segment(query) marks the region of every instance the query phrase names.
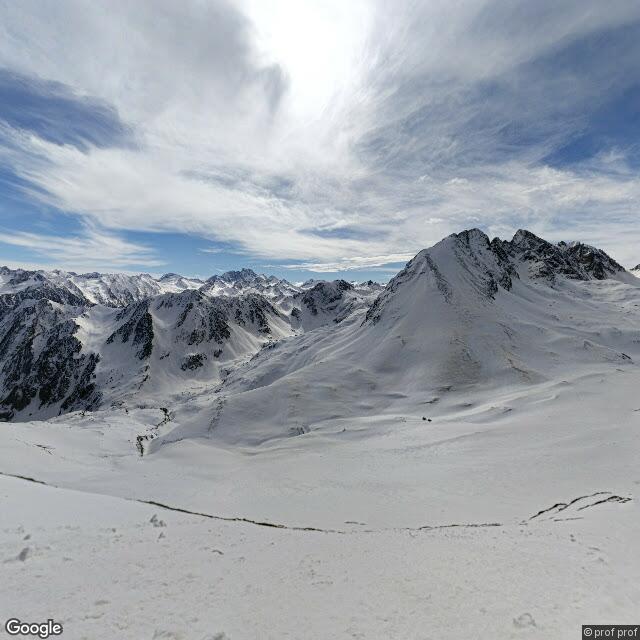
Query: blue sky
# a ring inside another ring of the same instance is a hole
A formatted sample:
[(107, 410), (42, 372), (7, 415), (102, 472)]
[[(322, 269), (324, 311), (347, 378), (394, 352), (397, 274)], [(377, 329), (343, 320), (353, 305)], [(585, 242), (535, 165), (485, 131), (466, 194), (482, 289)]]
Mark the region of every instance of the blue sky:
[(505, 238), (522, 226), (552, 240), (582, 240), (602, 247), (628, 267), (640, 263), (640, 179), (640, 5), (627, 1), (574, 0), (515, 3), (508, 0), (414, 1), (261, 0), (164, 2), (0, 2), (0, 263), (89, 271), (176, 272), (203, 277), (242, 266), (296, 280), (319, 276), (386, 280), (420, 249), (453, 232), (476, 226)]

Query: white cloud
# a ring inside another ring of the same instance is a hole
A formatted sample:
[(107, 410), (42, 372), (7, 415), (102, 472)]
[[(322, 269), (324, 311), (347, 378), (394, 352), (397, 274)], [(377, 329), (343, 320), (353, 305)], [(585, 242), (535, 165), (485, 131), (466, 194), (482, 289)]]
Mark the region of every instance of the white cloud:
[(203, 253), (212, 254), (219, 254), (223, 252), (223, 250), (219, 248), (213, 247), (208, 247), (204, 248), (200, 248), (199, 251)]
[(333, 262), (323, 262), (319, 263), (307, 262), (298, 263), (290, 265), (275, 265), (281, 268), (296, 270), (307, 270), (317, 272), (337, 272), (369, 269), (382, 266), (393, 263), (400, 263), (408, 261), (415, 256), (415, 252), (411, 253), (397, 254), (390, 254), (378, 256), (357, 256), (346, 258)]
[(0, 229), (0, 243), (22, 247), (46, 259), (38, 268), (55, 266), (75, 270), (91, 271), (97, 268), (108, 268), (121, 269), (125, 267), (146, 266), (160, 266), (164, 264), (150, 248), (124, 240), (116, 235), (102, 231), (89, 225), (82, 234), (73, 236), (58, 236)]
[[(6, 3), (0, 11), (0, 65), (67, 84), (79, 94), (93, 95), (116, 107), (121, 119), (135, 131), (135, 143), (126, 148), (77, 148), (52, 144), (20, 131), (4, 129), (2, 160), (35, 186), (30, 196), (73, 213), (113, 240), (122, 229), (189, 232), (257, 257), (300, 262), (298, 268), (327, 271), (379, 266), (410, 256), (449, 233), (474, 225), (505, 235), (524, 225), (546, 235), (590, 239), (610, 250), (622, 261), (637, 262), (634, 253), (640, 234), (633, 230), (640, 187), (635, 173), (625, 167), (624, 158), (597, 158), (591, 165), (562, 170), (546, 167), (541, 159), (585, 123), (574, 116), (587, 101), (598, 101), (631, 74), (638, 60), (594, 58), (589, 73), (574, 78), (570, 69), (537, 69), (536, 62), (587, 36), (640, 19), (640, 8), (634, 3), (589, 0), (519, 4), (496, 0), (397, 2), (243, 1), (234, 6), (221, 1), (173, 3), (85, 2), (69, 0), (63, 3)], [(527, 144), (515, 144), (503, 125), (516, 121), (532, 138)], [(138, 247), (131, 250), (138, 264), (155, 265), (153, 255)], [(68, 246), (63, 260), (82, 259)], [(497, 86), (502, 93), (493, 101), (487, 92)], [(352, 233), (322, 233), (348, 228)]]

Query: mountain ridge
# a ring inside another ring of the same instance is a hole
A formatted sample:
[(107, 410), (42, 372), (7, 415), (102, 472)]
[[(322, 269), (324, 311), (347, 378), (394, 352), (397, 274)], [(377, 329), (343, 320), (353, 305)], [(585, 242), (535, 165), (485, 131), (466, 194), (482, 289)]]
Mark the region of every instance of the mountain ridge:
[[(202, 280), (186, 279), (172, 272), (162, 276), (55, 272), (0, 269), (0, 406), (4, 419), (47, 417), (74, 410), (137, 404), (157, 405), (168, 394), (180, 403), (204, 393), (226, 396), (271, 386), (269, 403), (281, 393), (277, 382), (305, 371), (301, 385), (313, 393), (342, 378), (344, 389), (361, 383), (371, 390), (380, 389), (388, 372), (394, 373), (388, 387), (400, 390), (518, 380), (528, 382), (543, 379), (554, 357), (544, 342), (559, 331), (575, 359), (624, 362), (620, 345), (593, 332), (583, 332), (587, 347), (574, 348), (581, 340), (570, 326), (552, 327), (557, 320), (539, 313), (544, 306), (584, 305), (585, 286), (595, 301), (602, 294), (596, 282), (612, 289), (638, 287), (639, 280), (601, 250), (581, 243), (550, 243), (522, 229), (511, 240), (491, 239), (477, 228), (451, 235), (419, 253), (384, 287), (372, 282), (312, 281), (300, 286), (244, 268)], [(536, 319), (543, 333), (535, 338), (527, 325), (527, 316)], [(377, 404), (359, 400), (354, 406), (374, 408)], [(292, 419), (279, 415), (285, 426)], [(607, 315), (599, 305), (597, 314)]]
[(640, 357), (640, 282), (606, 255), (579, 244), (554, 246), (531, 234), (518, 233), (513, 241), (491, 240), (480, 230), (470, 230), (448, 237), (417, 254), (383, 290), (368, 309), (358, 311), (330, 331), (323, 328), (281, 343), (276, 348), (255, 357), (250, 367), (234, 370), (219, 389), (225, 408), (208, 417), (207, 407), (199, 417), (180, 426), (171, 438), (195, 436), (202, 424), (215, 424), (211, 435), (231, 444), (253, 445), (289, 434), (320, 429), (338, 419), (346, 421), (389, 414), (420, 415), (428, 402), (431, 413), (440, 413), (460, 399), (474, 393), (494, 394), (512, 387), (547, 384), (578, 370), (591, 371), (595, 368), (633, 366)]
[[(314, 313), (308, 312), (304, 288), (248, 269), (233, 271), (202, 281), (187, 280), (178, 274), (128, 276), (121, 274), (78, 274), (59, 271), (45, 272), (0, 268), (0, 417), (4, 419), (44, 418), (66, 411), (95, 408), (109, 403), (138, 402), (136, 395), (154, 403), (167, 389), (189, 395), (193, 388), (214, 388), (229, 371), (268, 343), (327, 322), (339, 322), (338, 311), (328, 307), (331, 300), (320, 301)], [(350, 296), (350, 309), (363, 304), (375, 293), (373, 284), (361, 287)], [(49, 393), (50, 378), (58, 378), (57, 393)], [(180, 309), (180, 316), (172, 315), (171, 308)], [(86, 370), (85, 360), (92, 366)]]

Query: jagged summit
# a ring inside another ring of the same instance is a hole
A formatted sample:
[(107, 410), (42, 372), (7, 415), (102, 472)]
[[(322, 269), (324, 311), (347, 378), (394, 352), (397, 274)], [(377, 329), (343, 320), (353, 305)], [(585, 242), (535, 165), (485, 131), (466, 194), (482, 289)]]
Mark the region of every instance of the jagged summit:
[(492, 243), (487, 235), (479, 229), (471, 229), (448, 236), (432, 247), (421, 251), (390, 281), (366, 314), (365, 322), (377, 323), (381, 317), (382, 310), (398, 296), (398, 292), (413, 287), (412, 282), (421, 292), (414, 291), (411, 299), (406, 300), (406, 304), (412, 305), (433, 294), (443, 298), (449, 304), (455, 296), (465, 296), (474, 291), (484, 297), (494, 297), (499, 283), (507, 290), (511, 287), (512, 277), (517, 275), (515, 269), (504, 252), (500, 243)]
[(208, 295), (217, 296), (233, 296), (244, 295), (251, 292), (260, 294), (273, 301), (282, 305), (289, 312), (293, 296), (300, 292), (301, 288), (297, 287), (286, 280), (257, 273), (248, 267), (240, 270), (228, 271), (219, 275), (215, 275), (209, 278), (199, 289)]
[(502, 243), (509, 254), (530, 264), (531, 275), (540, 277), (553, 278), (560, 275), (579, 280), (586, 280), (593, 279), (602, 280), (624, 271), (623, 267), (602, 250), (580, 242), (561, 242), (554, 244), (547, 241), (526, 230), (519, 230), (514, 236), (511, 242)]
[(306, 330), (330, 323), (338, 324), (350, 316), (355, 310), (363, 308), (366, 303), (370, 303), (377, 293), (376, 288), (357, 288), (352, 284), (342, 279), (330, 282), (324, 281), (318, 282), (311, 287), (295, 295), (293, 304), (295, 305), (292, 314)]
[(249, 268), (244, 268), (240, 270), (231, 270), (219, 275), (215, 275), (206, 280), (209, 282), (215, 282), (222, 281), (230, 283), (243, 282), (248, 282), (253, 281), (259, 277), (256, 272)]
[(392, 279), (367, 313), (366, 320), (376, 323), (379, 319), (381, 310), (400, 288), (416, 278), (425, 278), (432, 291), (448, 302), (468, 300), (470, 296), (478, 296), (482, 300), (492, 300), (500, 289), (510, 291), (514, 281), (526, 278), (534, 282), (541, 281), (553, 285), (559, 277), (582, 281), (616, 278), (628, 281), (628, 275), (622, 266), (601, 250), (579, 242), (553, 244), (524, 229), (518, 230), (510, 241), (497, 238), (492, 239), (480, 229), (474, 228), (449, 235), (432, 247), (420, 251), (399, 274)]

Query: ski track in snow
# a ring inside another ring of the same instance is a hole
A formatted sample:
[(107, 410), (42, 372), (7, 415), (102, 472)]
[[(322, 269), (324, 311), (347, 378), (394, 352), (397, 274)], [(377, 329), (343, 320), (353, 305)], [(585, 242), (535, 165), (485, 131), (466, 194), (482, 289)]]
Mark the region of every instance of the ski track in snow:
[[(54, 618), (63, 623), (66, 636), (81, 640), (159, 638), (210, 640), (214, 638), (334, 638), (413, 639), (439, 637), (573, 638), (587, 618), (612, 619), (631, 624), (640, 592), (636, 578), (640, 568), (628, 545), (639, 532), (630, 512), (615, 513), (612, 505), (584, 520), (489, 528), (375, 532), (345, 536), (258, 527), (242, 522), (222, 522), (121, 499), (55, 488), (4, 477), (0, 481), (1, 507), (12, 511), (12, 522), (0, 526), (0, 554), (4, 578), (0, 594), (4, 610), (24, 619)], [(619, 527), (610, 527), (613, 516)]]

